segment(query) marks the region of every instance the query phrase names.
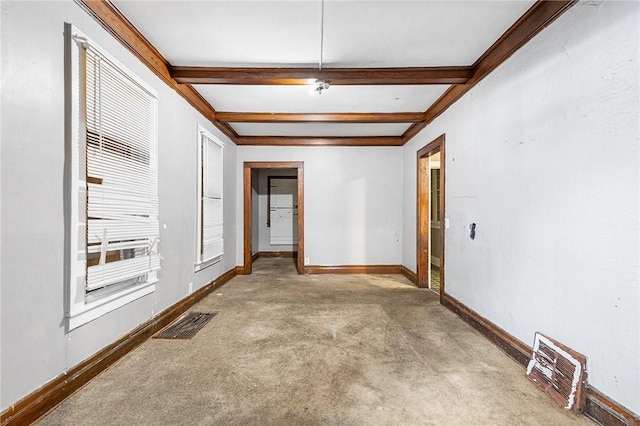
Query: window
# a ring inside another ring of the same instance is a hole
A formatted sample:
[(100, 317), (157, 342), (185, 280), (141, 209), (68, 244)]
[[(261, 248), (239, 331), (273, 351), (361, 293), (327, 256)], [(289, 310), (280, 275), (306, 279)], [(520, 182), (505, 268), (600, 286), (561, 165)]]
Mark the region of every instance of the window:
[(202, 127), (198, 125), (198, 201), (196, 270), (199, 270), (220, 260), (224, 252), (223, 228), (223, 143)]
[(67, 25), (68, 48), (68, 102), (70, 114), (68, 125), (70, 201), (70, 296), (68, 314), (70, 330), (127, 303), (154, 291), (157, 273), (160, 268), (157, 181), (157, 96), (153, 90), (72, 26)]

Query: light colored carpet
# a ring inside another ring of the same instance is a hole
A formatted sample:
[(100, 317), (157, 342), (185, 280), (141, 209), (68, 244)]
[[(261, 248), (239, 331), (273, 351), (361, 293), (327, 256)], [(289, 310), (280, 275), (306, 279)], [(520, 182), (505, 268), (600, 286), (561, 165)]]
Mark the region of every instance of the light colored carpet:
[(432, 291), (416, 288), (400, 275), (295, 275), (292, 259), (258, 259), (253, 275), (237, 277), (205, 299), (191, 310), (220, 313), (191, 340), (149, 340), (108, 369), (42, 420), (41, 425), (343, 425), (562, 425), (593, 424), (589, 420), (561, 409), (526, 379), (524, 369), (438, 303), (438, 295)]

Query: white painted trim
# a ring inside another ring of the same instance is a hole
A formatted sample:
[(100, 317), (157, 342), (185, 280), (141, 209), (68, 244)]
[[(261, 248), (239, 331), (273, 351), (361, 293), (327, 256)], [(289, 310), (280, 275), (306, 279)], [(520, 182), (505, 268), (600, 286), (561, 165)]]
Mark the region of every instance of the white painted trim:
[[(203, 242), (201, 238), (202, 230), (202, 199), (201, 195), (203, 190), (202, 187), (202, 145), (204, 136), (220, 146), (223, 151), (222, 155), (224, 160), (224, 150), (225, 144), (218, 138), (213, 135), (205, 128), (197, 123), (197, 136), (196, 140), (197, 160), (196, 166), (197, 174), (197, 179), (196, 186), (197, 190), (196, 199), (196, 244), (194, 268), (196, 272), (206, 268), (222, 260), (223, 253), (208, 259), (202, 259), (201, 256)], [(224, 188), (224, 181), (221, 186)], [(224, 194), (222, 199), (224, 203)]]
[(430, 255), (430, 260), (431, 264), (433, 264), (439, 266), (440, 264), (440, 260), (439, 258), (432, 255), (431, 257)]
[(194, 268), (196, 272), (204, 269), (221, 261), (222, 259), (222, 255), (220, 255), (213, 258), (194, 263)]
[[(88, 43), (115, 65), (123, 70), (156, 100), (154, 107), (157, 115), (157, 92), (118, 61), (94, 43), (72, 24), (65, 24), (65, 42), (68, 49), (66, 82), (69, 88), (68, 113), (69, 131), (67, 135), (65, 154), (69, 160), (69, 216), (69, 265), (67, 302), (65, 313), (68, 331), (74, 329), (137, 299), (154, 292), (157, 279), (157, 272), (149, 273), (147, 282), (127, 288), (93, 301), (86, 301), (86, 184), (85, 175), (81, 171), (86, 169), (85, 143), (83, 139), (85, 118), (85, 83), (82, 77), (84, 69), (81, 65), (83, 52), (79, 47), (79, 43)], [(154, 128), (154, 137), (155, 145), (151, 152), (153, 160), (157, 160), (157, 117)], [(158, 168), (153, 161), (152, 166)]]
[(68, 317), (68, 323), (69, 331), (89, 322), (101, 316), (155, 291), (155, 284), (158, 280), (154, 280), (135, 287), (131, 287), (114, 294), (95, 301), (83, 304), (82, 308), (75, 312), (72, 316)]

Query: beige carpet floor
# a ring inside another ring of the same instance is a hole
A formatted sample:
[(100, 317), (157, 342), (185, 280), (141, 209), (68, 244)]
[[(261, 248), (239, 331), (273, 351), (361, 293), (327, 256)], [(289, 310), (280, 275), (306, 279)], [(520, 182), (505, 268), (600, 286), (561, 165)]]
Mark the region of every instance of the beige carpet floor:
[(219, 313), (191, 340), (149, 340), (120, 360), (44, 418), (40, 425), (568, 425), (593, 424), (590, 420), (563, 410), (527, 380), (524, 369), (440, 304), (436, 292), (416, 288), (400, 275), (296, 275), (292, 259), (258, 259), (252, 275), (237, 277), (201, 301), (191, 311)]

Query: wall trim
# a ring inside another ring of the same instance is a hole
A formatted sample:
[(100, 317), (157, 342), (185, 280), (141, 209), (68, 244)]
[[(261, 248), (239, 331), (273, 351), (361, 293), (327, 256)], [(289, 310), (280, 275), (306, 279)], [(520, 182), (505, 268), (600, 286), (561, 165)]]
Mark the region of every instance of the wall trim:
[(409, 269), (403, 265), (401, 267), (401, 274), (414, 284), (417, 285), (417, 274)]
[(297, 251), (259, 251), (258, 254), (260, 258), (296, 258), (297, 256)]
[(533, 349), (529, 346), (512, 336), (504, 330), (483, 317), (476, 312), (448, 294), (446, 292), (441, 303), (482, 334), (489, 340), (501, 349), (508, 355), (520, 364), (526, 367), (530, 359)]
[(33, 423), (49, 412), (107, 368), (179, 317), (184, 312), (206, 296), (238, 275), (240, 267), (234, 267), (195, 292), (172, 305), (137, 327), (121, 338), (47, 383), (43, 386), (10, 406), (0, 416), (1, 426)]
[[(482, 334), (517, 362), (526, 368), (532, 353), (532, 348), (482, 316), (453, 297), (445, 293), (441, 303)], [(587, 391), (587, 401), (584, 415), (605, 426), (625, 426), (640, 425), (640, 417), (631, 411), (617, 403), (593, 387), (589, 385)]]
[(640, 417), (624, 407), (612, 400), (592, 386), (588, 386), (586, 406), (584, 414), (595, 421), (605, 426), (614, 425), (636, 426), (640, 425)]
[(260, 258), (297, 258), (297, 251), (260, 251), (253, 254), (251, 260), (252, 264)]
[(308, 265), (304, 267), (304, 274), (401, 274), (401, 265), (336, 265), (332, 266), (312, 265)]

